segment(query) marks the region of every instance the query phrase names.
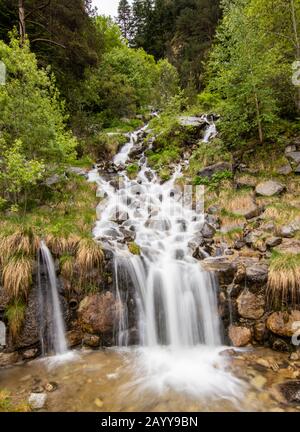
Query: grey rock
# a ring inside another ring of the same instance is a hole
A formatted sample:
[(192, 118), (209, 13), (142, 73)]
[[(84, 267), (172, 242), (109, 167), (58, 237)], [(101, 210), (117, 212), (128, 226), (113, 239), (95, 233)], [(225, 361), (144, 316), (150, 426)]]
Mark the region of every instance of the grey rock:
[(32, 409), (37, 410), (42, 409), (45, 407), (47, 399), (47, 394), (45, 393), (31, 393), (28, 399), (29, 405), (30, 405)]
[(299, 164), (300, 162), (300, 152), (296, 151), (291, 152), (287, 153), (286, 152), (286, 157), (296, 164)]
[(280, 231), (280, 235), (285, 238), (293, 238), (298, 230), (296, 227), (291, 224), (292, 225), (288, 225), (281, 227)]
[(288, 175), (292, 173), (293, 171), (290, 165), (288, 163), (287, 165), (280, 167), (277, 171), (279, 175)]
[(69, 172), (76, 175), (86, 177), (88, 176), (87, 171), (81, 168), (77, 167), (71, 167), (68, 169), (68, 173)]
[(231, 163), (227, 162), (220, 162), (206, 167), (201, 170), (198, 172), (198, 176), (203, 177), (211, 178), (213, 175), (219, 172), (230, 171), (232, 172), (233, 168)]
[(282, 242), (282, 238), (278, 237), (272, 237), (268, 239), (267, 238), (266, 245), (271, 248), (272, 248), (277, 246), (281, 244)]
[(288, 153), (296, 152), (297, 150), (297, 149), (296, 145), (290, 145), (286, 147), (285, 150), (285, 154), (290, 154)]
[(44, 184), (49, 187), (60, 183), (66, 179), (67, 178), (63, 175), (54, 174), (54, 175), (45, 180)]
[(182, 116), (178, 118), (178, 119), (180, 126), (187, 127), (201, 127), (205, 125), (206, 125), (206, 121), (203, 118), (194, 116)]
[(270, 197), (276, 195), (280, 194), (285, 190), (285, 186), (277, 181), (270, 180), (258, 184), (256, 187), (256, 192), (258, 195)]
[(216, 232), (216, 230), (213, 226), (208, 223), (205, 222), (201, 230), (201, 234), (202, 234), (204, 238), (210, 239), (213, 238)]
[(300, 240), (292, 239), (288, 239), (284, 238), (283, 240), (282, 238), (282, 242), (275, 250), (280, 253), (296, 254), (300, 254)]
[(257, 263), (257, 264), (250, 265), (252, 266), (246, 268), (246, 279), (248, 283), (253, 284), (262, 285), (266, 283), (268, 279), (268, 268), (267, 264)]

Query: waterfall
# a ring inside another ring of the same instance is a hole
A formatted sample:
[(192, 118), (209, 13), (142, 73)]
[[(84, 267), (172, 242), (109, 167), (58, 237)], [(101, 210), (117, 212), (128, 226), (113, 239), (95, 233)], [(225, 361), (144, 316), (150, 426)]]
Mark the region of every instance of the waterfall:
[(65, 328), (62, 309), (60, 302), (58, 291), (57, 280), (54, 261), (52, 256), (46, 244), (42, 241), (40, 247), (38, 263), (38, 280), (39, 290), (40, 320), (40, 335), (43, 355), (61, 355), (67, 353), (67, 344), (65, 336)]
[[(136, 179), (132, 180), (127, 175), (125, 166), (128, 161), (130, 152), (140, 140), (145, 131), (146, 127), (132, 134), (131, 139), (114, 159), (112, 164), (121, 179), (119, 187), (105, 175), (100, 175), (97, 168), (90, 172), (89, 181), (97, 183), (103, 197), (97, 209), (98, 220), (94, 230), (94, 238), (114, 253), (114, 284), (116, 298), (123, 306), (119, 321), (116, 326), (116, 343), (121, 347), (137, 344), (137, 361), (133, 366), (137, 375), (137, 383), (160, 392), (171, 387), (193, 395), (206, 394), (230, 398), (237, 394), (238, 382), (222, 368), (223, 359), (218, 355), (222, 349), (222, 334), (217, 301), (218, 284), (214, 275), (205, 271), (198, 260), (193, 257), (193, 247), (205, 220), (202, 207), (193, 205), (195, 191), (187, 187), (187, 194), (182, 195), (176, 185), (176, 181), (181, 177), (181, 166), (174, 167), (174, 174), (170, 180), (162, 184), (155, 172), (148, 166), (145, 154), (141, 155), (139, 162), (140, 171)], [(141, 254), (133, 255), (127, 247), (128, 237), (138, 245)], [(213, 127), (207, 132), (206, 139), (213, 135)], [(134, 334), (137, 338), (132, 338), (132, 330)]]
[(214, 121), (213, 116), (209, 117), (210, 116), (203, 116), (203, 118), (206, 122), (208, 125), (207, 130), (206, 128), (205, 134), (203, 140), (204, 143), (208, 143), (211, 139), (216, 137), (217, 135), (217, 130), (216, 125)]
[[(162, 185), (156, 174), (148, 167), (146, 159), (143, 154), (140, 161), (140, 172), (136, 180), (129, 180), (125, 170), (121, 173), (123, 180), (119, 188), (113, 187), (110, 182), (99, 176), (96, 169), (90, 175), (90, 181), (96, 181), (108, 198), (101, 202), (100, 218), (94, 231), (95, 237), (108, 245), (114, 251), (114, 274), (116, 297), (123, 302), (124, 307), (118, 328), (118, 343), (123, 346), (128, 343), (128, 321), (127, 300), (124, 296), (128, 291), (128, 279), (133, 287), (137, 306), (140, 344), (147, 346), (191, 347), (200, 344), (218, 347), (221, 343), (221, 336), (217, 305), (217, 284), (214, 276), (204, 271), (198, 261), (192, 257), (189, 244), (201, 229), (204, 219), (202, 212), (195, 210), (186, 196), (181, 196), (176, 188), (176, 180), (182, 175), (178, 167), (170, 180)], [(126, 163), (129, 153), (145, 129), (133, 133), (129, 144), (125, 145), (114, 159), (114, 166)], [(124, 235), (125, 231), (134, 232), (135, 240), (141, 251), (141, 256), (132, 256), (124, 245)]]

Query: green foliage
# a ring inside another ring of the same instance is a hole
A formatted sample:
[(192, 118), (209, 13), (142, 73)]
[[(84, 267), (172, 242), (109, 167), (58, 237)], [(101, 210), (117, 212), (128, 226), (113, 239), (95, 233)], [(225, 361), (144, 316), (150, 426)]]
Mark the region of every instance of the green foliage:
[(215, 190), (219, 188), (223, 181), (232, 180), (233, 176), (232, 172), (230, 171), (224, 171), (222, 172), (218, 172), (214, 174), (213, 174), (211, 178), (206, 177), (196, 176), (194, 179), (194, 185), (202, 185), (206, 186), (211, 190)]
[(23, 323), (25, 318), (26, 306), (24, 302), (20, 300), (16, 300), (10, 305), (9, 305), (5, 312), (5, 316), (8, 321), (9, 329), (14, 340), (17, 336), (18, 336), (22, 328)]
[(127, 166), (126, 170), (128, 175), (130, 179), (132, 179), (136, 178), (137, 175), (139, 171), (139, 166), (136, 164), (131, 164)]
[(128, 248), (131, 254), (135, 255), (139, 255), (141, 254), (141, 250), (139, 246), (136, 243), (132, 242), (128, 244)]

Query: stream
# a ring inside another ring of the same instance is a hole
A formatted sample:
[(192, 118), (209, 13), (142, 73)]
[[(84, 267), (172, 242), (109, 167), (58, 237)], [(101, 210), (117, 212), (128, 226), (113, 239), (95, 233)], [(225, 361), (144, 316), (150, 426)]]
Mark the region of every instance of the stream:
[[(48, 393), (47, 411), (267, 411), (298, 410), (298, 406), (286, 406), (277, 387), (288, 377), (287, 355), (275, 353), (266, 349), (248, 349), (234, 351), (224, 346), (223, 331), (218, 312), (217, 297), (218, 285), (214, 275), (204, 271), (199, 261), (193, 258), (191, 246), (204, 221), (203, 211), (193, 206), (192, 192), (181, 197), (175, 182), (181, 175), (181, 166), (177, 166), (171, 179), (163, 184), (148, 164), (144, 153), (140, 154), (139, 165), (140, 171), (135, 179), (130, 179), (126, 170), (131, 152), (140, 142), (146, 130), (147, 126), (130, 135), (130, 140), (114, 158), (113, 164), (120, 179), (119, 187), (114, 186), (109, 178), (96, 169), (90, 172), (89, 181), (97, 183), (99, 192), (103, 197), (97, 209), (98, 221), (94, 229), (94, 238), (114, 253), (114, 283), (116, 294), (122, 306), (117, 332), (117, 348), (95, 351), (84, 349), (75, 353), (65, 361), (48, 358), (35, 360), (26, 364), (0, 371), (1, 386), (26, 397), (31, 392), (36, 392), (48, 382), (55, 382), (55, 391)], [(128, 299), (122, 285), (124, 280), (129, 280), (134, 289), (137, 314), (137, 326), (138, 342), (132, 347)], [(130, 254), (126, 240), (129, 235), (139, 249), (139, 254)], [(61, 354), (67, 350), (60, 334), (54, 341), (58, 347), (56, 351)], [(203, 140), (209, 140), (216, 132), (214, 124), (210, 124)], [(49, 262), (48, 251), (43, 247), (43, 259)], [(63, 325), (59, 316), (57, 330), (61, 333)], [(268, 359), (270, 367), (259, 359)]]

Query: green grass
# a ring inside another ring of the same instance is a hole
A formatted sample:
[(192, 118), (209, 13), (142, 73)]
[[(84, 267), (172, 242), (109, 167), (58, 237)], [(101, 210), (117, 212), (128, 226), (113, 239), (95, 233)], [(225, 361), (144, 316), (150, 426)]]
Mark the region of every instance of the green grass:
[(136, 178), (138, 174), (140, 169), (138, 165), (136, 164), (129, 164), (126, 169), (128, 176), (130, 179), (134, 179)]
[(128, 244), (128, 248), (131, 254), (135, 255), (139, 255), (141, 254), (141, 250), (139, 246), (136, 243), (132, 242)]

